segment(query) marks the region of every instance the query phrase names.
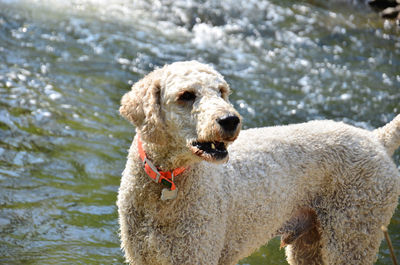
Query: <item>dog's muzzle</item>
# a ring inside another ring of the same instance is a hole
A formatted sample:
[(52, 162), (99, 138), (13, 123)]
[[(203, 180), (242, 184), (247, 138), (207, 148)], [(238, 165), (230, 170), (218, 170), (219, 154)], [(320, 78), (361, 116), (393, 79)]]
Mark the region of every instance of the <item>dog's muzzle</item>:
[(215, 121), (218, 127), (217, 137), (213, 140), (199, 140), (192, 142), (190, 147), (193, 153), (198, 156), (207, 161), (212, 162), (222, 162), (227, 161), (228, 157), (228, 153), (227, 148), (228, 144), (234, 141), (237, 137), (239, 133), (241, 125), (241, 119), (237, 115), (233, 114), (228, 114), (216, 119)]

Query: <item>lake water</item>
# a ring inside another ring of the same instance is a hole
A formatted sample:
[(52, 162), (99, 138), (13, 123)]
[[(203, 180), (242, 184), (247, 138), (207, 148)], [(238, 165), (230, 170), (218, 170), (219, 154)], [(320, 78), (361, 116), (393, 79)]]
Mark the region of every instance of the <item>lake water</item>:
[[(225, 76), (234, 91), (230, 99), (243, 116), (245, 128), (302, 122), (314, 119), (335, 119), (368, 129), (382, 126), (400, 112), (400, 29), (389, 22), (385, 22), (360, 1), (335, 1), (313, 0), (304, 1), (252, 0), (168, 0), (160, 1), (96, 0), (68, 1), (46, 0), (0, 0), (0, 264), (123, 264), (123, 258), (119, 246), (116, 200), (117, 192), (128, 149), (134, 132), (132, 127), (118, 115), (119, 100), (134, 82), (156, 67), (175, 61), (195, 59), (212, 65)], [(283, 251), (279, 251), (279, 238), (239, 264), (285, 264)], [(400, 256), (400, 212), (399, 207), (388, 230)], [(386, 243), (382, 243), (377, 264), (391, 264)], [(394, 158), (398, 166), (400, 155), (398, 150)]]

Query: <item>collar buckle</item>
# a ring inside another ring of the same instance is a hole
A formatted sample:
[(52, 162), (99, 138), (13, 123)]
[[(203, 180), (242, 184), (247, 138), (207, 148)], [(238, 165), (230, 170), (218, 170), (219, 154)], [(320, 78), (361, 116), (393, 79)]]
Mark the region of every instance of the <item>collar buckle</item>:
[(156, 174), (155, 175), (154, 179), (151, 175), (153, 175), (154, 174), (149, 174), (149, 172), (146, 172), (149, 178), (156, 183), (159, 183), (160, 181), (161, 174), (160, 173), (154, 164), (146, 157), (143, 159), (143, 163), (146, 170), (146, 165), (151, 169), (152, 173)]

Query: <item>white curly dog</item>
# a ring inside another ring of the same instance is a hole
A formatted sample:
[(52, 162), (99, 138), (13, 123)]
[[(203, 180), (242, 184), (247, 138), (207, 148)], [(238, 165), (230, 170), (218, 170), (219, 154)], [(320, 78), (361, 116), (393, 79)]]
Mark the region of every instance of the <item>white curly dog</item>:
[(127, 262), (131, 264), (186, 264), (190, 265), (235, 264), (277, 235), (281, 236), (282, 246), (286, 246), (287, 261), (291, 264), (373, 264), (382, 238), (381, 225), (388, 225), (397, 205), (400, 192), (400, 175), (390, 156), (400, 144), (400, 114), (384, 127), (371, 131), (332, 121), (313, 121), (301, 124), (241, 130), (241, 117), (228, 101), (229, 87), (222, 76), (209, 66), (194, 61), (174, 63), (154, 71), (135, 84), (122, 98), (120, 114), (136, 126), (136, 135), (130, 148), (118, 195), (118, 206), (121, 240)]

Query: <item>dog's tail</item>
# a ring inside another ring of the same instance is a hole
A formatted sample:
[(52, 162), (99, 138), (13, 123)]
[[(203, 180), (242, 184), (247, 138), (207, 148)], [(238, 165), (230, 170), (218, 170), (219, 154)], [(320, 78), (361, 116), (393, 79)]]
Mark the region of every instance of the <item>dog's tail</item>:
[(400, 145), (400, 115), (399, 113), (392, 121), (388, 123), (384, 126), (377, 129), (373, 131), (378, 138), (386, 149), (389, 155), (393, 155), (395, 151)]

